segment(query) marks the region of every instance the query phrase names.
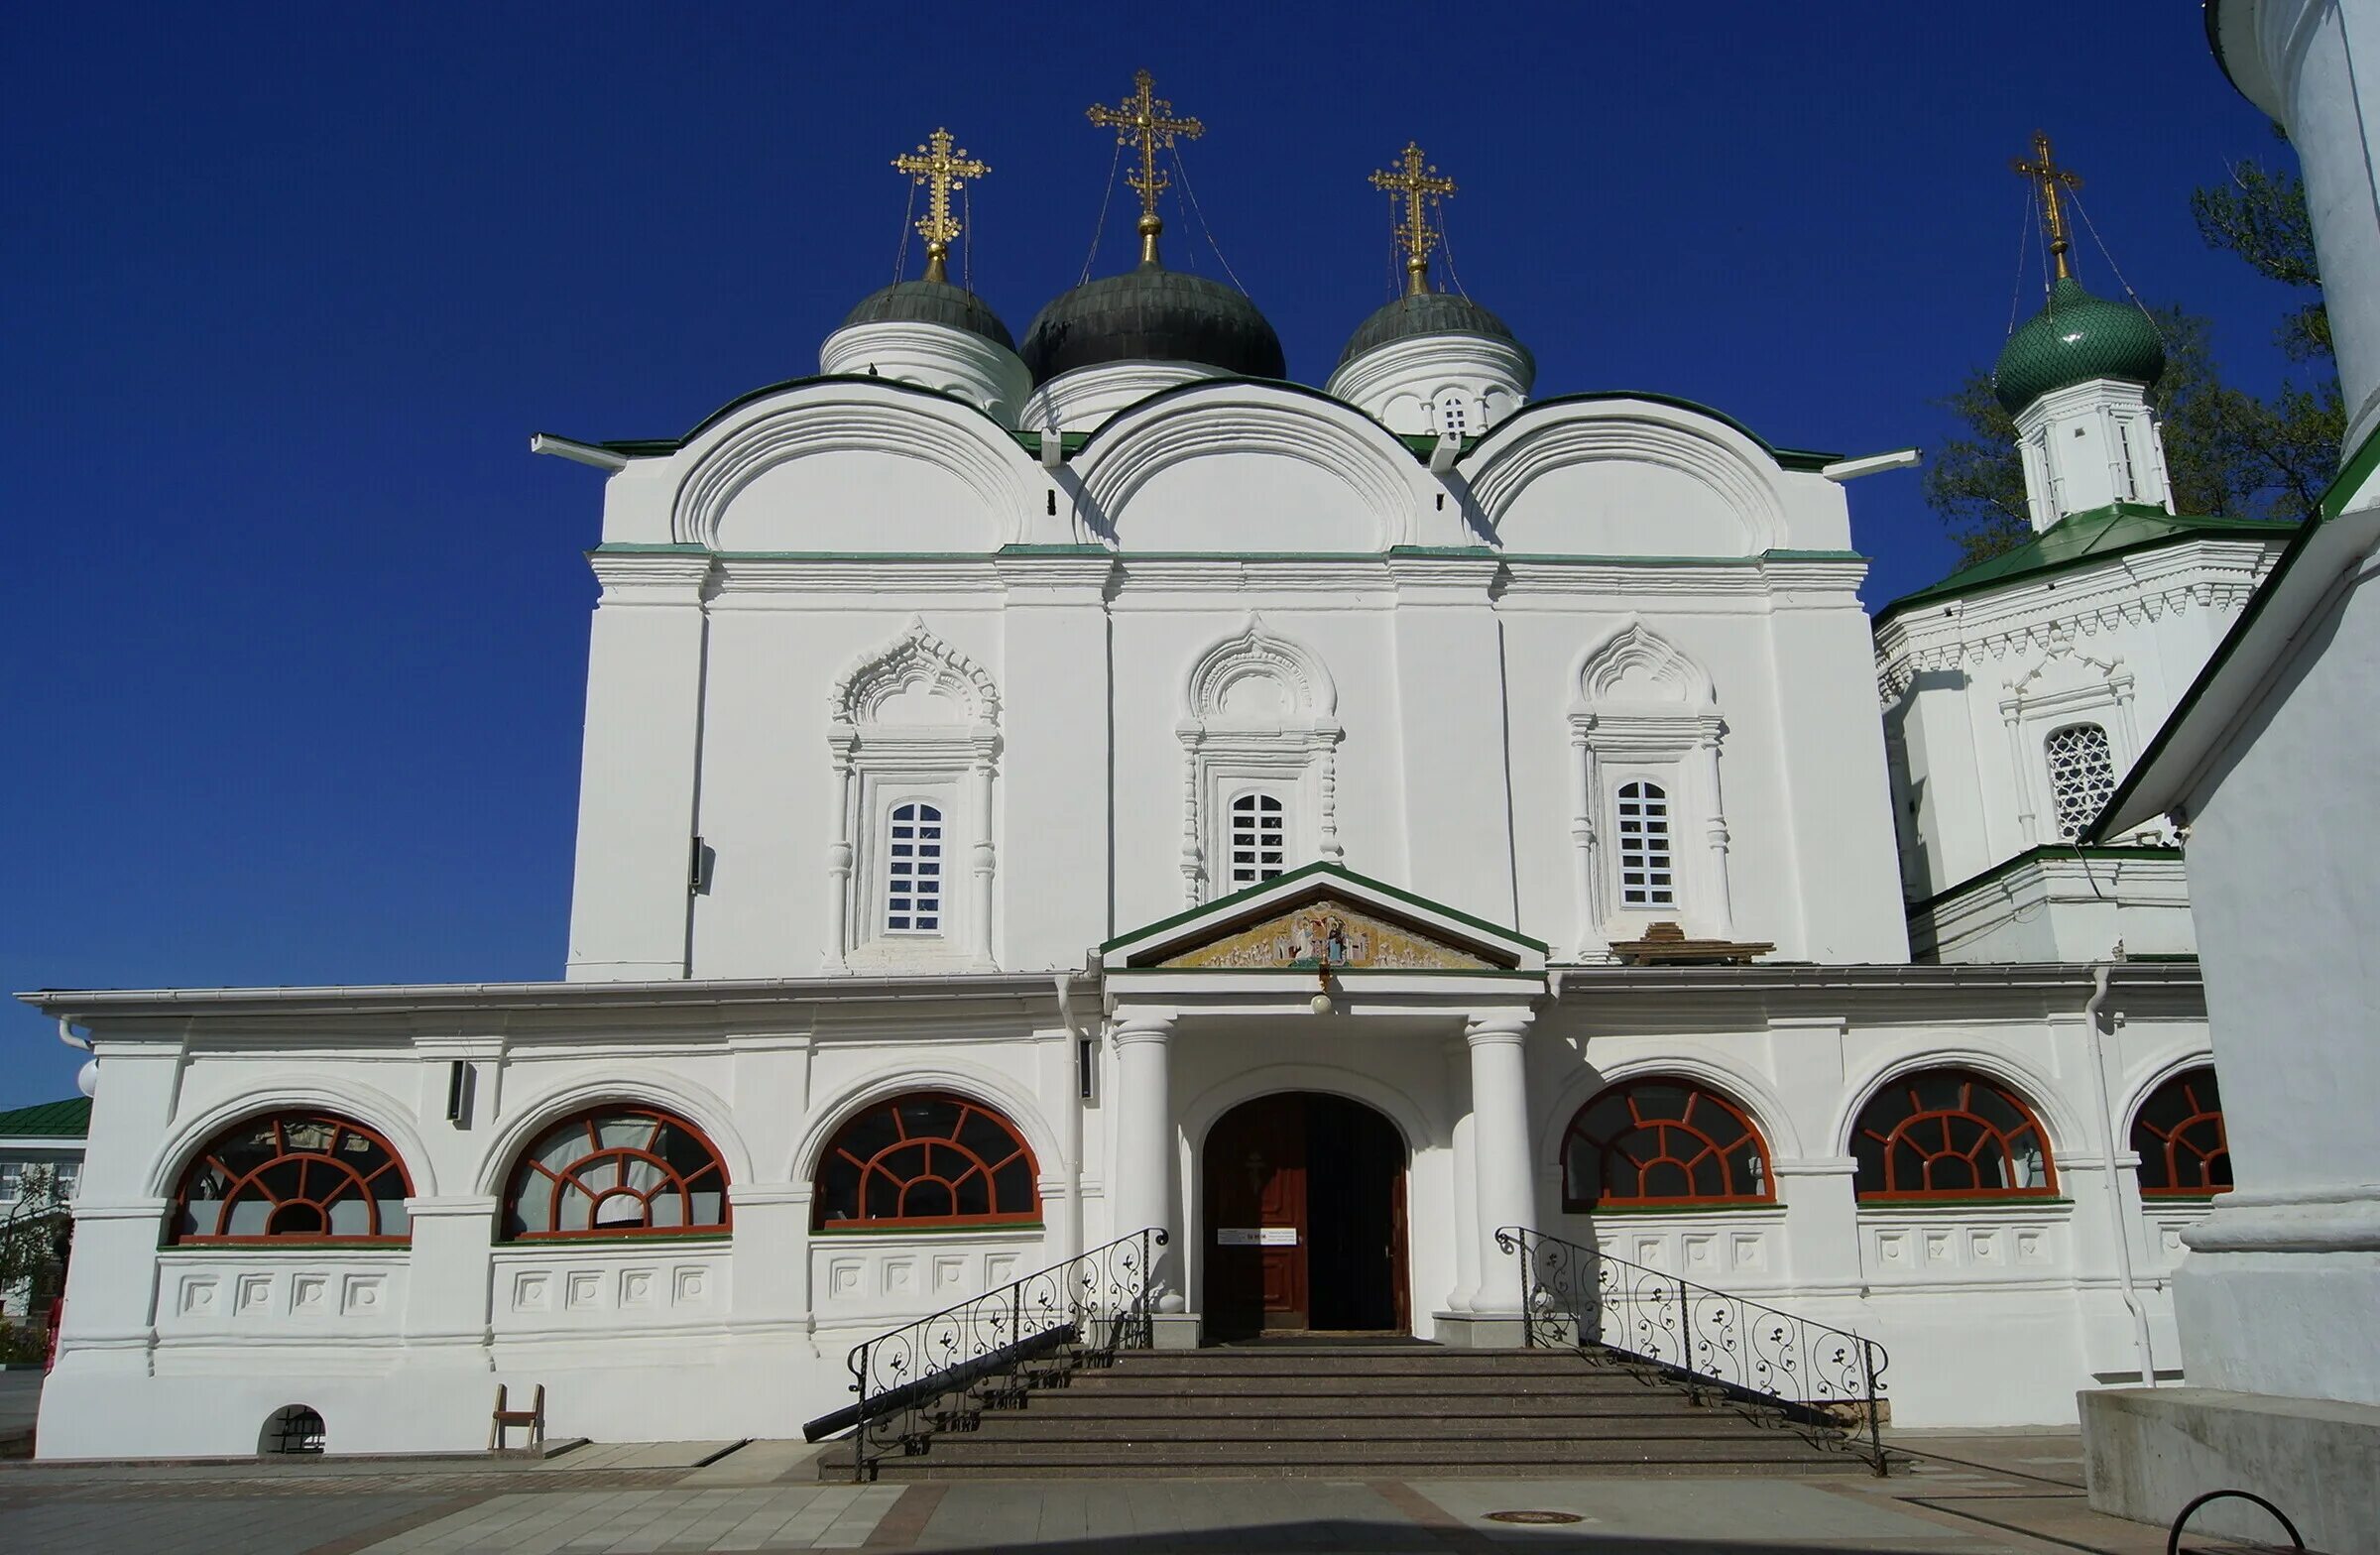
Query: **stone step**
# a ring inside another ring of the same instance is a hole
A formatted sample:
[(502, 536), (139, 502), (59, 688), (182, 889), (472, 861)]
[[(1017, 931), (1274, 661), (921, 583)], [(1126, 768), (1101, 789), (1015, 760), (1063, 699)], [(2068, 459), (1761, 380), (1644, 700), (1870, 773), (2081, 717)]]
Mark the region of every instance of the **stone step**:
[(1677, 1412), (1682, 1404), (1677, 1396), (1645, 1388), (1614, 1394), (1531, 1393), (1512, 1394), (1383, 1393), (1373, 1390), (1299, 1393), (1201, 1393), (1143, 1395), (1072, 1388), (1031, 1393), (1022, 1405), (1025, 1413), (1107, 1421), (1142, 1418), (1216, 1418), (1253, 1415), (1276, 1419), (1353, 1417), (1526, 1418), (1541, 1421), (1567, 1419), (1632, 1419)]
[(1080, 1374), (1067, 1387), (1043, 1390), (1049, 1393), (1067, 1392), (1161, 1397), (1232, 1393), (1244, 1396), (1284, 1396), (1363, 1393), (1383, 1396), (1624, 1396), (1648, 1391), (1648, 1384), (1631, 1374), (1617, 1372), (1554, 1376), (1515, 1376), (1400, 1375), (1365, 1377), (1326, 1373), (1307, 1376), (1252, 1376), (1176, 1375), (1150, 1376), (1119, 1371)]
[[(923, 1455), (886, 1457), (877, 1467), (881, 1479), (1009, 1478), (1054, 1475), (1089, 1477), (1162, 1477), (1318, 1476), (1338, 1479), (1457, 1475), (1537, 1476), (1588, 1472), (1693, 1474), (1805, 1472), (1866, 1474), (1866, 1464), (1846, 1453), (1822, 1450), (1787, 1432), (1761, 1432), (1732, 1440), (1490, 1441), (1458, 1440), (1206, 1443), (1154, 1442), (995, 1443), (976, 1436), (943, 1436)], [(820, 1460), (821, 1479), (847, 1477), (849, 1460), (836, 1453)]]
[(1624, 1442), (1740, 1441), (1748, 1421), (1731, 1411), (1688, 1408), (1665, 1414), (1559, 1420), (1551, 1431), (1547, 1418), (1528, 1416), (1463, 1417), (1458, 1428), (1441, 1415), (1303, 1417), (1257, 1415), (1085, 1420), (1035, 1409), (985, 1416), (980, 1428), (958, 1443), (959, 1451), (1026, 1442), (1079, 1443), (1095, 1449), (1133, 1444), (1178, 1443), (1446, 1442), (1456, 1437), (1469, 1442)]

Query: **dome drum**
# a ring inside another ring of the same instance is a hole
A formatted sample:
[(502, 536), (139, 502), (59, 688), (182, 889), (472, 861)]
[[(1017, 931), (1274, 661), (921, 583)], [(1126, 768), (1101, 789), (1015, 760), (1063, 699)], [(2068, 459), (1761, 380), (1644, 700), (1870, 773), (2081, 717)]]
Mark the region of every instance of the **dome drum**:
[(951, 394), (977, 407), (1005, 426), (1015, 427), (1030, 388), (1029, 378), (1015, 354), (993, 337), (931, 321), (884, 320), (849, 322), (824, 341), (820, 353), (820, 372), (832, 376), (874, 377)]

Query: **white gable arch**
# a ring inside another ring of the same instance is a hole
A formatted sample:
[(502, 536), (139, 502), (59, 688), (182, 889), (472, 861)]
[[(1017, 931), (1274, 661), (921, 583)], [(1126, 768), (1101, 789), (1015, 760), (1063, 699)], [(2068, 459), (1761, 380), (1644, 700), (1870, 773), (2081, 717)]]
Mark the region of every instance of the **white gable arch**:
[(1240, 633), (1217, 642), (1195, 659), (1185, 682), (1184, 711), (1187, 719), (1208, 727), (1237, 723), (1272, 726), (1330, 718), (1336, 711), (1336, 686), (1321, 659), (1302, 646), (1268, 631), (1259, 617), (1250, 614)]
[(838, 731), (870, 726), (995, 725), (999, 718), (1000, 694), (991, 674), (928, 630), (920, 617), (912, 616), (900, 634), (888, 644), (853, 660), (831, 686), (828, 698), (830, 719)]
[(1715, 690), (1708, 670), (1635, 616), (1626, 623), (1583, 655), (1575, 677), (1580, 707), (1587, 709), (1616, 705), (1648, 709), (1669, 708), (1681, 713), (1700, 713), (1715, 706)]
[(697, 439), (681, 455), (690, 461), (672, 504), (671, 537), (674, 542), (727, 550), (988, 551), (1021, 539), (1046, 481), (1011, 436), (970, 408), (890, 386), (836, 381), (800, 386), (762, 403)]
[(1773, 459), (1750, 436), (1715, 418), (1651, 401), (1609, 400), (1539, 408), (1510, 418), (1462, 463), (1479, 511), (1501, 548), (1512, 551), (1563, 554), (1677, 556), (1752, 556), (1785, 543), (1786, 512)]
[(1078, 459), (1080, 517), (1088, 530), (1126, 549), (1158, 550), (1375, 552), (1406, 541), (1424, 498), (1421, 469), (1411, 453), (1368, 418), (1317, 396), (1253, 384), (1223, 382), (1167, 393), (1115, 419), (1100, 430)]

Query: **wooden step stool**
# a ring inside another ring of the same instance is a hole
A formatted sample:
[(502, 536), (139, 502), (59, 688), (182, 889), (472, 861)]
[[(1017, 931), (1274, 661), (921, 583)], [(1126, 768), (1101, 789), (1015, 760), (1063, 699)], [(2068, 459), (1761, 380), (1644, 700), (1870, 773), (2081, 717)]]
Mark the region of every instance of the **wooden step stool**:
[(509, 1427), (520, 1426), (528, 1428), (530, 1435), (529, 1446), (534, 1449), (543, 1446), (545, 1425), (545, 1386), (541, 1383), (536, 1385), (532, 1407), (528, 1409), (508, 1409), (508, 1388), (500, 1382), (493, 1412), (489, 1448), (491, 1452), (504, 1450), (506, 1433)]

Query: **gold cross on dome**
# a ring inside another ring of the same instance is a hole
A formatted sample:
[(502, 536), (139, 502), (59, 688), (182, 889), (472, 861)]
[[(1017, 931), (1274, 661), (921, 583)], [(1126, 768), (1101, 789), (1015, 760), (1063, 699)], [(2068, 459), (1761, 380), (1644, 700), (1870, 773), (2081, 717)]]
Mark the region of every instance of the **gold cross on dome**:
[(961, 225), (951, 214), (950, 195), (991, 171), (987, 164), (973, 159), (965, 150), (955, 148), (954, 137), (945, 129), (937, 127), (925, 145), (893, 159), (891, 164), (896, 171), (912, 176), (915, 184), (929, 188), (928, 212), (914, 227), (927, 243), (926, 281), (947, 282), (946, 258), (951, 242), (961, 233)]
[(2012, 159), (2012, 171), (2037, 182), (2044, 224), (2048, 235), (2057, 279), (2070, 279), (2072, 274), (2069, 256), (2071, 241), (2061, 201), (2061, 189), (2078, 190), (2083, 185), (2081, 176), (2056, 164), (2049, 135), (2037, 130), (2033, 137), (2033, 159)]
[(1438, 176), (1438, 169), (1428, 164), (1418, 144), (1409, 142), (1397, 169), (1375, 171), (1369, 175), (1369, 182), (1392, 195), (1402, 195), (1405, 208), (1404, 220), (1395, 227), (1395, 237), (1405, 247), (1409, 295), (1429, 292), (1427, 273), (1429, 253), (1439, 240), (1439, 235), (1427, 222), (1424, 199), (1449, 197), (1458, 191), (1454, 179)]
[(1156, 262), (1155, 237), (1163, 228), (1156, 211), (1157, 194), (1170, 184), (1168, 177), (1156, 167), (1155, 151), (1173, 148), (1176, 137), (1195, 139), (1203, 136), (1203, 123), (1195, 117), (1174, 117), (1171, 101), (1152, 96), (1153, 76), (1143, 68), (1134, 74), (1134, 92), (1115, 108), (1093, 104), (1086, 113), (1093, 126), (1117, 128), (1119, 146), (1137, 146), (1139, 167), (1128, 175), (1128, 182), (1139, 193), (1142, 211), (1137, 228), (1143, 236), (1143, 263)]

